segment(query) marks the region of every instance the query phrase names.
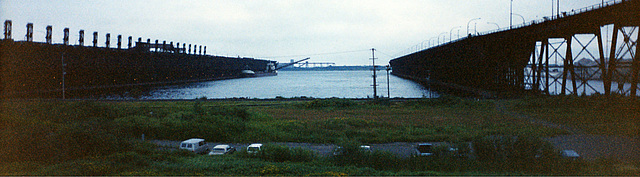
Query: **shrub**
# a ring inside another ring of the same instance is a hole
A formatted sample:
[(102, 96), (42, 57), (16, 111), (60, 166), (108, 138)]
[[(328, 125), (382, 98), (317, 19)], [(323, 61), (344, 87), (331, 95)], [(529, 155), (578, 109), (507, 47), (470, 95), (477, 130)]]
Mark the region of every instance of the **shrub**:
[(303, 106), (306, 108), (333, 108), (347, 108), (356, 105), (355, 102), (349, 99), (331, 98), (327, 99), (316, 99), (312, 101), (308, 102)]
[[(476, 154), (479, 160), (490, 164), (494, 164), (497, 166), (501, 166), (503, 171), (513, 171), (511, 170), (528, 172), (549, 172), (559, 167), (555, 163), (558, 159), (559, 154), (555, 151), (549, 143), (539, 138), (522, 136), (521, 137), (513, 136), (489, 136), (474, 140), (473, 144), (476, 151)], [(541, 169), (547, 170), (543, 171)]]
[(402, 159), (393, 154), (389, 152), (383, 151), (371, 151), (361, 148), (361, 144), (357, 142), (353, 141), (349, 141), (345, 142), (342, 142), (336, 150), (333, 156), (329, 158), (330, 161), (339, 166), (349, 166), (364, 167), (368, 167), (379, 170), (390, 170), (399, 169), (400, 166), (402, 166)]
[(454, 106), (460, 104), (464, 100), (461, 98), (449, 95), (443, 95), (443, 96), (436, 98), (425, 99), (421, 99), (417, 101), (409, 101), (405, 103), (405, 105), (410, 106), (416, 107), (431, 106)]
[(295, 148), (290, 148), (286, 146), (279, 145), (273, 144), (265, 144), (257, 155), (257, 157), (266, 161), (277, 162), (308, 162), (312, 161), (316, 158), (316, 154), (314, 152), (299, 147)]

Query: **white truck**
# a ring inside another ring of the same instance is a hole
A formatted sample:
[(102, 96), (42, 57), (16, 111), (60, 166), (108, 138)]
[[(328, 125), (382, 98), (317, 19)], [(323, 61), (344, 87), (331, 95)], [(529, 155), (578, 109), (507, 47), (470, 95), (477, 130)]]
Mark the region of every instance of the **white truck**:
[(209, 151), (209, 147), (208, 145), (205, 141), (204, 139), (194, 138), (193, 138), (181, 142), (181, 143), (179, 148), (194, 152), (194, 153), (201, 154), (207, 153), (208, 149)]

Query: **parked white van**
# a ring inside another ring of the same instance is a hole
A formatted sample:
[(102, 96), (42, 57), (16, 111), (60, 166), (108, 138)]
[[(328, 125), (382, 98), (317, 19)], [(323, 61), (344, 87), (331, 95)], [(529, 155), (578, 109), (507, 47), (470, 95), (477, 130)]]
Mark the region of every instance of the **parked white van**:
[(200, 154), (206, 153), (209, 149), (209, 148), (204, 139), (194, 138), (190, 139), (189, 139), (182, 142), (181, 143), (179, 148), (187, 150)]

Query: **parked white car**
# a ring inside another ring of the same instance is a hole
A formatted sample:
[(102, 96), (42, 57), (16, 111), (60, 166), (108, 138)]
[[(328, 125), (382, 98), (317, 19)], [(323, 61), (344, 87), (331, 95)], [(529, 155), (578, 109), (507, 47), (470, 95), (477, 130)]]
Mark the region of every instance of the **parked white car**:
[(247, 147), (247, 153), (252, 154), (256, 154), (261, 150), (262, 144), (256, 143), (257, 144), (252, 144)]
[[(343, 147), (339, 146), (337, 147), (333, 150), (333, 154), (334, 156), (337, 155), (341, 155), (343, 153), (344, 149)], [(369, 153), (372, 152), (371, 146), (367, 145), (361, 145), (360, 148), (363, 152)]]
[(233, 147), (229, 145), (215, 145), (211, 150), (208, 155), (220, 155), (231, 154), (235, 152), (236, 151), (235, 147)]
[(580, 159), (580, 155), (577, 152), (573, 150), (562, 150), (561, 152), (561, 156), (565, 158), (571, 159), (573, 160)]
[(194, 138), (190, 139), (189, 139), (182, 142), (181, 143), (179, 148), (182, 149), (188, 150), (196, 153), (201, 154), (205, 153), (209, 150), (209, 146), (207, 144), (204, 139)]

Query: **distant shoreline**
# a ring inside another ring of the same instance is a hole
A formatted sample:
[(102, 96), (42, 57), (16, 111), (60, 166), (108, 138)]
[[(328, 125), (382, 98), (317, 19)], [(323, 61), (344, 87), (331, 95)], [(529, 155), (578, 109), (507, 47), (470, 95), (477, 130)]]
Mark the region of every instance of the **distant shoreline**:
[[(328, 66), (326, 67), (288, 67), (280, 69), (280, 71), (346, 71), (355, 70), (353, 71), (362, 70), (371, 70), (374, 68), (371, 66)], [(376, 66), (377, 70), (384, 70), (387, 68), (384, 66)]]

